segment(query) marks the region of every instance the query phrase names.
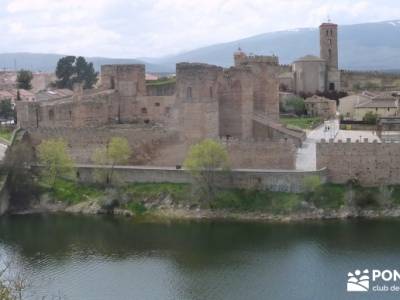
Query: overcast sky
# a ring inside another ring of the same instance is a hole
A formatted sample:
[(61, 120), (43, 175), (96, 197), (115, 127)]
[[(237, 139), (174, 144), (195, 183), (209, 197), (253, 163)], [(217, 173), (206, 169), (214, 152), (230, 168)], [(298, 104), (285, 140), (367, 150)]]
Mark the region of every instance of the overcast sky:
[(29, 52), (52, 53), (129, 58), (151, 56), (162, 56), (217, 43), (230, 41), (266, 32), (304, 27), (316, 27), (329, 16), (338, 24), (347, 24), (400, 19), (400, 0), (248, 0), (33, 0), (0, 0), (0, 27), (2, 31), (0, 46), (0, 52)]

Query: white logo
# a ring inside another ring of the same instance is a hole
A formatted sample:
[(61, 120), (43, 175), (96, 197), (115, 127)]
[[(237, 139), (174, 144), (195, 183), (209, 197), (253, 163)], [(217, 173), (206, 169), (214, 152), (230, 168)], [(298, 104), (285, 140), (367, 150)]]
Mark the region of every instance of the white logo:
[(356, 270), (353, 275), (353, 273), (349, 272), (348, 274), (347, 287), (347, 291), (350, 292), (368, 292), (370, 283), (369, 282), (370, 277), (369, 276), (369, 271), (370, 270), (366, 269), (364, 271)]

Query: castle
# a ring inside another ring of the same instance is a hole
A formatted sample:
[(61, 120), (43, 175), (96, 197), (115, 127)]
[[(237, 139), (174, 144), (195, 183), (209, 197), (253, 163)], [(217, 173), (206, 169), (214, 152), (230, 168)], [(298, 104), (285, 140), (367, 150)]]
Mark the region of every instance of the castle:
[[(145, 65), (105, 65), (101, 67), (100, 88), (85, 91), (77, 84), (72, 95), (46, 101), (32, 102), (21, 101), (17, 103), (17, 118), (19, 127), (27, 130), (37, 145), (44, 138), (63, 137), (68, 141), (73, 155), (79, 161), (87, 163), (90, 159), (90, 150), (98, 144), (105, 144), (110, 135), (120, 135), (128, 138), (136, 153), (141, 153), (142, 160), (136, 160), (132, 163), (168, 165), (181, 164), (189, 146), (205, 138), (221, 139), (226, 143), (230, 155), (236, 167), (251, 168), (277, 168), (294, 169), (296, 148), (300, 146), (305, 138), (304, 132), (286, 128), (279, 121), (279, 90), (282, 80), (298, 91), (335, 90), (340, 88), (340, 74), (338, 70), (337, 25), (328, 23), (320, 26), (321, 48), (321, 58), (299, 60), (292, 66), (281, 66), (277, 56), (247, 56), (243, 51), (234, 52), (234, 66), (227, 69), (218, 66), (198, 63), (178, 63), (176, 67), (176, 82), (169, 81), (157, 84), (145, 83)], [(281, 74), (286, 72), (291, 74), (289, 80)]]
[(195, 63), (178, 63), (176, 69), (176, 85), (160, 90), (160, 86), (146, 85), (144, 65), (106, 65), (101, 67), (101, 88), (85, 91), (76, 85), (73, 96), (41, 102), (20, 102), (17, 106), (17, 117), (19, 126), (26, 129), (67, 127), (72, 128), (95, 127), (114, 124), (136, 123), (138, 122), (163, 124), (168, 129), (178, 131), (181, 140), (195, 142), (205, 138), (217, 138), (224, 137), (242, 140), (290, 140), (298, 146), (304, 137), (304, 133), (287, 129), (279, 123), (279, 84), (277, 74), (280, 66), (276, 57), (263, 56), (246, 59), (226, 70), (219, 66)]

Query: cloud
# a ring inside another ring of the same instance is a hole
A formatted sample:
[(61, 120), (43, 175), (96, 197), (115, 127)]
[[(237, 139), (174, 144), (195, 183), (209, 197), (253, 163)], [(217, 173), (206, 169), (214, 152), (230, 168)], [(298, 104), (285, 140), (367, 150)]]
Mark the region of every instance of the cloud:
[(216, 43), (229, 41), (266, 32), (302, 27), (313, 27), (330, 17), (339, 24), (356, 23), (398, 18), (400, 14), (400, 6), (396, 0), (382, 0), (378, 2), (371, 0), (232, 0), (69, 0), (1, 0), (0, 5), (0, 26), (7, 29), (2, 38), (2, 46), (0, 52), (13, 51), (50, 52), (96, 56), (128, 57), (149, 56), (161, 56)]

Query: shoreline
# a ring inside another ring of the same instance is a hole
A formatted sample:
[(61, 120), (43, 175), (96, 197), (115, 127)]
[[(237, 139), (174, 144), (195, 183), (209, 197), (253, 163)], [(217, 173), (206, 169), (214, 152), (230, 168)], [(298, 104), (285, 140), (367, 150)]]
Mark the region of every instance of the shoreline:
[(37, 205), (30, 208), (12, 211), (8, 214), (10, 215), (56, 214), (61, 213), (73, 215), (108, 215), (112, 216), (155, 221), (159, 220), (172, 221), (176, 220), (197, 221), (201, 220), (210, 221), (221, 221), (225, 220), (230, 221), (253, 222), (292, 223), (306, 221), (321, 221), (355, 219), (387, 219), (400, 218), (400, 208), (391, 209), (369, 210), (359, 210), (346, 208), (342, 208), (338, 210), (328, 210), (318, 209), (307, 211), (296, 212), (285, 214), (275, 214), (267, 212), (245, 212), (222, 210), (205, 209), (171, 208), (159, 208), (153, 209), (143, 214), (136, 214), (130, 210), (117, 208), (108, 211), (100, 208), (95, 201), (87, 201), (72, 205), (68, 205), (64, 203), (47, 204)]

